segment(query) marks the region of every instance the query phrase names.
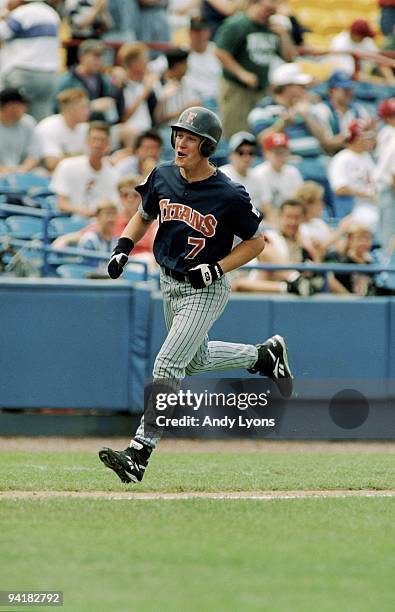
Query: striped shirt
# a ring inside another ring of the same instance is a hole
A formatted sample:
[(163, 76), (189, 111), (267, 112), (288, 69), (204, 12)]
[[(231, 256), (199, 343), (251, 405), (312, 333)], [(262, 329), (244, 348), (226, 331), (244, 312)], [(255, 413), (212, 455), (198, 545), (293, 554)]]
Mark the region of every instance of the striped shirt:
[(93, 22), (86, 26), (80, 26), (92, 13), (99, 0), (66, 0), (65, 5), (65, 14), (68, 19), (73, 36), (80, 38), (94, 38), (99, 34), (107, 30), (111, 20), (109, 13), (105, 10), (101, 11)]
[[(302, 116), (296, 116), (293, 123), (285, 127), (284, 131), (287, 135), (289, 139), (289, 147), (292, 154), (299, 155), (305, 157), (315, 157), (322, 154), (321, 148), (318, 140), (310, 131)], [(287, 109), (281, 104), (277, 102), (271, 97), (264, 97), (258, 104), (248, 115), (248, 123), (253, 134), (257, 136), (263, 131), (272, 126)]]
[(5, 43), (1, 52), (1, 73), (5, 74), (16, 68), (45, 71), (57, 71), (60, 65), (60, 41), (59, 36), (60, 18), (55, 10), (43, 2), (33, 2), (28, 4), (24, 4), (9, 13), (5, 20), (0, 21), (0, 42)]

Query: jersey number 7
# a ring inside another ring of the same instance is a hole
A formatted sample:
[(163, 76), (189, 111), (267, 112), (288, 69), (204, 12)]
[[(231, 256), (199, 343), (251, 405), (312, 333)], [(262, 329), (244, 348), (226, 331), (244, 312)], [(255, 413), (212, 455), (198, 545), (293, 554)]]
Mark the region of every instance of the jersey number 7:
[(194, 247), (193, 248), (190, 252), (185, 258), (188, 259), (192, 259), (196, 257), (199, 252), (203, 249), (204, 249), (206, 240), (205, 238), (201, 238), (189, 237), (188, 240), (188, 244), (192, 245)]

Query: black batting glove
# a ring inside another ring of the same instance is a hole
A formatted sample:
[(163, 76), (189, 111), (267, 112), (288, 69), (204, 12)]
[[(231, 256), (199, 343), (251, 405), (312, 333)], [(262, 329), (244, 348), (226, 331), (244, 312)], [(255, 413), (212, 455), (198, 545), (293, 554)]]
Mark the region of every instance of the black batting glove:
[(201, 264), (193, 268), (189, 269), (186, 273), (189, 280), (192, 286), (196, 289), (201, 289), (209, 286), (217, 280), (222, 277), (224, 273), (219, 263), (213, 264)]
[(108, 272), (109, 276), (113, 279), (117, 279), (122, 273), (124, 267), (128, 261), (128, 256), (132, 250), (134, 246), (134, 241), (126, 237), (121, 237), (118, 241), (117, 245), (114, 249), (111, 256), (110, 260), (108, 264)]

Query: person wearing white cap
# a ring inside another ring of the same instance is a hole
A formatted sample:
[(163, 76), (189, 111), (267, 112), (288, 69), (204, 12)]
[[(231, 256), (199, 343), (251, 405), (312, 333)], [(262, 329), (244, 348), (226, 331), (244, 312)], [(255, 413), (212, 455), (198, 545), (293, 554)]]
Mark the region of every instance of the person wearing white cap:
[(263, 98), (247, 117), (251, 131), (255, 134), (260, 144), (268, 136), (275, 132), (284, 132), (289, 138), (290, 153), (305, 157), (317, 157), (324, 151), (328, 140), (327, 130), (322, 126), (314, 114), (314, 106), (309, 99), (306, 89), (312, 80), (311, 76), (303, 73), (298, 63), (286, 63), (276, 68), (272, 73), (270, 79), (274, 95)]
[(4, 19), (0, 21), (0, 43), (2, 43), (0, 80), (2, 88), (9, 87), (22, 89), (28, 101), (28, 112), (38, 121), (52, 113), (58, 72), (60, 65), (60, 40), (59, 36), (60, 18), (56, 11), (44, 1), (30, 0), (14, 0), (12, 9)]
[(257, 181), (254, 180), (252, 167), (256, 158), (256, 140), (254, 136), (248, 132), (241, 131), (234, 134), (230, 139), (228, 145), (230, 163), (219, 167), (232, 181), (243, 185), (249, 194), (252, 202), (256, 208), (259, 204), (260, 196), (260, 191)]

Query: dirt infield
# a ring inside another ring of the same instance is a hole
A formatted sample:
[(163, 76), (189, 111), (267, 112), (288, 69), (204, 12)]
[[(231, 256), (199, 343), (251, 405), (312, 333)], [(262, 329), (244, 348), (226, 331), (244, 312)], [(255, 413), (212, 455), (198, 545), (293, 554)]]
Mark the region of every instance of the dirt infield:
[[(255, 453), (267, 452), (316, 453), (386, 453), (395, 454), (395, 441), (332, 441), (287, 441), (265, 440), (206, 440), (184, 439), (162, 440), (158, 448), (158, 452), (203, 453), (211, 452), (215, 453), (232, 452)], [(103, 446), (119, 449), (125, 448), (128, 443), (128, 438), (92, 438), (48, 437), (0, 437), (0, 452), (95, 452)]]
[(257, 500), (300, 499), (338, 498), (355, 497), (395, 497), (395, 490), (339, 490), (303, 491), (298, 490), (294, 491), (249, 491), (227, 492), (180, 492), (176, 493), (156, 492), (124, 492), (110, 493), (106, 491), (88, 491), (84, 492), (70, 491), (0, 491), (0, 499), (28, 499), (37, 500), (51, 498), (63, 498), (121, 500), (175, 500), (198, 499), (231, 500)]

